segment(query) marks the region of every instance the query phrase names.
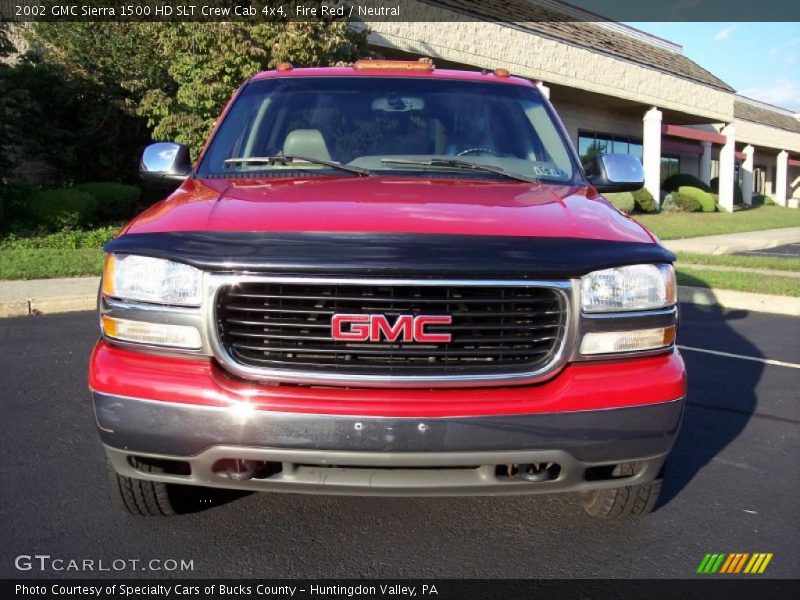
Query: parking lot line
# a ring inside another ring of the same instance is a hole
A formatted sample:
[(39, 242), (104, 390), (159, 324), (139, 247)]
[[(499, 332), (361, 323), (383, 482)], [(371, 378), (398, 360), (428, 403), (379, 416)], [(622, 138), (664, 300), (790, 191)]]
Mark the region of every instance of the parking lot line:
[(777, 366), (800, 369), (800, 364), (770, 359), (742, 355), (707, 349), (678, 345), (678, 349), (698, 352), (739, 359), (759, 362), (770, 365)]

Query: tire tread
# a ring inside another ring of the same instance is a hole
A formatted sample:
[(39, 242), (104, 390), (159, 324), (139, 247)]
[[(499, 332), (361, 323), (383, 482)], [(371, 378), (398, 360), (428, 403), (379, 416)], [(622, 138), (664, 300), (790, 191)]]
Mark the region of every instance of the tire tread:
[[(109, 463), (109, 475), (113, 498), (118, 506), (128, 513), (139, 516), (164, 516), (176, 514), (175, 506), (170, 498), (168, 484), (131, 478), (119, 475)], [(152, 471), (150, 465), (138, 464), (137, 468), (147, 471)]]
[[(623, 518), (633, 516), (643, 516), (653, 511), (659, 496), (662, 484), (662, 479), (658, 478), (650, 482), (609, 489), (598, 490), (585, 494), (583, 498), (583, 506), (587, 513), (593, 516), (605, 518)], [(613, 477), (624, 477), (634, 475), (637, 471), (637, 463), (625, 463), (617, 467), (613, 473)]]

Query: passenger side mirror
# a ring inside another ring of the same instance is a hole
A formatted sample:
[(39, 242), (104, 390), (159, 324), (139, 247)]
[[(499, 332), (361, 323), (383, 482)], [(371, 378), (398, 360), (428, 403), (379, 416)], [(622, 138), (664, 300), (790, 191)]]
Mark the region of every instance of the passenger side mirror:
[(159, 142), (147, 146), (143, 153), (139, 168), (140, 175), (144, 180), (157, 183), (178, 182), (185, 180), (191, 172), (192, 166), (188, 147), (181, 144), (169, 142)]
[(644, 174), (642, 164), (636, 157), (626, 154), (601, 154), (594, 155), (589, 171), (588, 177), (593, 186), (601, 193), (632, 191), (640, 189), (644, 184)]

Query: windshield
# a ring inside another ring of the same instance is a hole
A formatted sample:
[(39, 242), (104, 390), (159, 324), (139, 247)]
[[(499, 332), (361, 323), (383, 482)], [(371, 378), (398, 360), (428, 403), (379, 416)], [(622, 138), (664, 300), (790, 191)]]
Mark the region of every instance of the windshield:
[[(463, 177), (502, 178), (517, 175), (525, 180), (571, 183), (578, 174), (569, 151), (548, 109), (534, 89), (516, 85), (449, 80), (381, 77), (299, 77), (257, 80), (248, 84), (239, 96), (214, 137), (198, 171), (199, 176), (234, 176), (302, 169), (341, 175), (344, 171), (324, 162), (346, 165), (377, 175), (429, 176), (434, 172), (449, 172)], [(275, 157), (295, 157), (290, 162)]]

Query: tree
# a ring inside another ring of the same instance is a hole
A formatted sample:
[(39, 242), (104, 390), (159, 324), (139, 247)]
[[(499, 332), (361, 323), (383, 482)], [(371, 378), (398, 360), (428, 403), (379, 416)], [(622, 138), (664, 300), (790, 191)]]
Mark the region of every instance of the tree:
[(284, 22), (248, 23), (244, 22), (110, 23), (36, 23), (32, 29), (32, 41), (41, 45), (46, 59), (61, 65), (70, 73), (92, 83), (102, 90), (107, 101), (122, 107), (131, 114), (146, 118), (154, 139), (173, 140), (188, 144), (194, 153), (198, 152), (227, 100), (240, 84), (259, 71), (273, 67), (281, 61), (290, 61), (298, 66), (327, 65), (351, 61), (366, 52), (366, 32), (357, 32), (341, 21), (322, 20), (302, 23)]
[(33, 46), (38, 48), (46, 62), (61, 65), (70, 75), (92, 83), (102, 90), (110, 99), (121, 102), (130, 109), (135, 108), (147, 90), (168, 85), (167, 59), (159, 49), (161, 32), (167, 24), (159, 23), (87, 22), (41, 22), (34, 24), (28, 33), (29, 40)]
[(589, 170), (595, 157), (600, 154), (606, 152), (607, 143), (595, 139), (580, 157), (582, 165), (585, 170)]
[(146, 115), (153, 128), (154, 138), (171, 139), (187, 144), (195, 153), (199, 150), (223, 107), (236, 88), (255, 73), (273, 67), (281, 61), (289, 61), (298, 66), (325, 65), (354, 60), (365, 48), (364, 34), (355, 34), (342, 22), (280, 23), (263, 23), (253, 24), (230, 22), (226, 23), (179, 23), (163, 28), (160, 37), (160, 50), (165, 58), (170, 57), (166, 67), (173, 86), (149, 89), (140, 106), (140, 114)]
[[(33, 51), (22, 56), (12, 65), (0, 65), (0, 130), (2, 134), (2, 163), (4, 175), (13, 173), (19, 165), (42, 165), (47, 176), (45, 183), (58, 184), (67, 182), (115, 179), (130, 179), (135, 172), (136, 163), (133, 157), (138, 153), (140, 142), (147, 134), (143, 119), (128, 115), (119, 105), (108, 102), (104, 90), (92, 82), (71, 74), (61, 65), (45, 62)], [(7, 184), (13, 177), (4, 177)]]
[(12, 42), (9, 35), (9, 23), (2, 21), (0, 24), (0, 58), (3, 58), (12, 54), (15, 50), (14, 44)]
[[(9, 99), (9, 94), (13, 93), (9, 77), (11, 67), (0, 60), (0, 141), (0, 181), (0, 186), (7, 181), (13, 165), (12, 148), (15, 136), (15, 132), (12, 126), (13, 106)], [(8, 23), (0, 21), (0, 59), (12, 54), (15, 50), (8, 34)]]

